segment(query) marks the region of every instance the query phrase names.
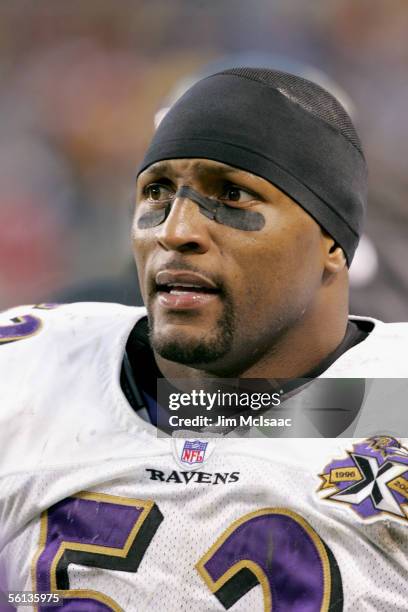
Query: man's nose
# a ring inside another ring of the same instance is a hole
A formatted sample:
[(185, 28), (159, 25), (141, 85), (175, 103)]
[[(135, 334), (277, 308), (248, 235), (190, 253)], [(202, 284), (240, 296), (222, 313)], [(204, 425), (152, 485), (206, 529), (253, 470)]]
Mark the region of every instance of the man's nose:
[(200, 211), (198, 205), (186, 197), (176, 197), (171, 206), (170, 212), (166, 220), (159, 226), (158, 241), (165, 250), (173, 250), (184, 252), (205, 253), (209, 248), (211, 240), (208, 225), (209, 221)]

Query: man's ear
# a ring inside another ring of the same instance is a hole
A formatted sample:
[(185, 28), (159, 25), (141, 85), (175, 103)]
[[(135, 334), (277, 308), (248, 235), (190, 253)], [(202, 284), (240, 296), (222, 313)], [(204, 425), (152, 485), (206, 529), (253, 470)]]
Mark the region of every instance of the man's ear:
[(325, 259), (324, 263), (326, 272), (330, 274), (336, 274), (343, 270), (347, 265), (347, 261), (343, 250), (333, 238), (322, 228), (323, 239), (324, 255)]

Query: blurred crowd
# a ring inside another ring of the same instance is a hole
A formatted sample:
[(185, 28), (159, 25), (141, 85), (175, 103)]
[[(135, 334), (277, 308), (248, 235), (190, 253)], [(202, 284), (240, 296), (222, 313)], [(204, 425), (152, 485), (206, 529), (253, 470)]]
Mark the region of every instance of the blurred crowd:
[(0, 310), (18, 303), (29, 303), (54, 300), (102, 300), (141, 303), (132, 261), (129, 233), (134, 194), (135, 170), (154, 128), (154, 121), (186, 85), (227, 56), (238, 63), (258, 56), (278, 68), (306, 66), (329, 79), (346, 96), (364, 145), (371, 173), (367, 230), (352, 271), (352, 311), (390, 321), (408, 319), (408, 276), (406, 236), (408, 225), (407, 178), (408, 124), (404, 117), (408, 106), (408, 3), (404, 0), (282, 0), (258, 0), (254, 3), (232, 0), (217, 3), (212, 0), (128, 0), (50, 1), (21, 0), (17, 3), (0, 2)]

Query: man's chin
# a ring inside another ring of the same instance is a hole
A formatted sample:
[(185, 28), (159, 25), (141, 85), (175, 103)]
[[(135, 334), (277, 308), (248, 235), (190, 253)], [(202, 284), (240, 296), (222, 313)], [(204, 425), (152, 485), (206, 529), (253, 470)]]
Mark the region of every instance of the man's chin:
[(206, 340), (179, 338), (175, 339), (153, 334), (151, 341), (153, 349), (163, 358), (172, 361), (185, 365), (192, 366), (196, 366), (210, 364), (224, 357), (227, 353), (230, 347), (225, 338), (216, 338), (213, 340)]
[(230, 352), (233, 343), (234, 329), (234, 315), (232, 306), (227, 300), (221, 316), (212, 323), (206, 318), (200, 321), (195, 319), (175, 320), (164, 320), (159, 316), (155, 316), (154, 309), (150, 309), (149, 316), (150, 340), (152, 347), (162, 358), (185, 365), (200, 367), (213, 363), (221, 359)]

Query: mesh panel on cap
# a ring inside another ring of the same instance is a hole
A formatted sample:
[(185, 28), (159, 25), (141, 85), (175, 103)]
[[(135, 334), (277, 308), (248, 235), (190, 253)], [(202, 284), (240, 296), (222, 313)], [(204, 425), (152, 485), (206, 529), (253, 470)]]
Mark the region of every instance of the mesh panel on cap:
[(349, 116), (337, 99), (320, 86), (308, 80), (298, 76), (279, 71), (260, 68), (233, 68), (217, 73), (234, 75), (260, 82), (275, 89), (299, 105), (308, 112), (318, 117), (335, 128), (364, 156), (360, 139)]

